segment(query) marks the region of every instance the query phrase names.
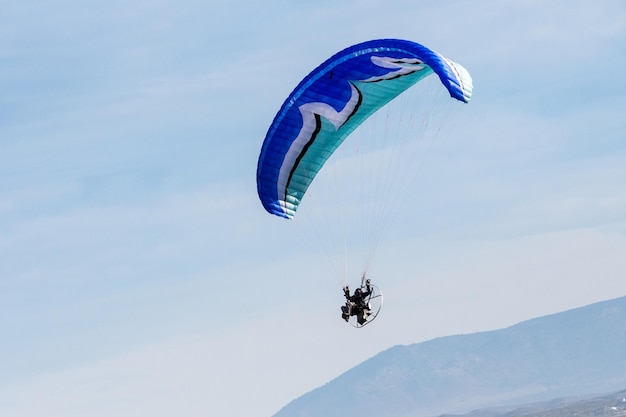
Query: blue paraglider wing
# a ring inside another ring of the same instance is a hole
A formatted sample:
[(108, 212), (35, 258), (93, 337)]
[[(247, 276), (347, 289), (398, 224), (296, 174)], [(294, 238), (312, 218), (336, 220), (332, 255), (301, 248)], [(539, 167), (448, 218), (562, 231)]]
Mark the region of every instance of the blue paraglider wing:
[(330, 156), (351, 132), (372, 114), (401, 93), (430, 74), (435, 73), (452, 98), (468, 103), (472, 92), (472, 82), (469, 73), (461, 66), (448, 60), (436, 52), (411, 41), (391, 39), (381, 39), (354, 45), (332, 56), (303, 79), (285, 101), (270, 126), (261, 149), (257, 169), (257, 188), (259, 197), (265, 209), (270, 213), (287, 218), (293, 217), (302, 198), (316, 175)]

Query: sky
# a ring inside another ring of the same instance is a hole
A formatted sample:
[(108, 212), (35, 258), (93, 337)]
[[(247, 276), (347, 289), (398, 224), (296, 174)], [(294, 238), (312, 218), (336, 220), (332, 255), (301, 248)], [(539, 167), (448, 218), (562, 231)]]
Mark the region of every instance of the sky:
[[(474, 1), (236, 1), (0, 0), (0, 412), (1, 416), (271, 416), (289, 402), (391, 346), (425, 341), (437, 337), (503, 328), (528, 319), (626, 295), (626, 83), (620, 69), (626, 66), (626, 1), (591, 2), (566, 0)], [(280, 105), (301, 78), (332, 54), (352, 44), (375, 38), (401, 38), (419, 42), (462, 64), (473, 75), (474, 95), (424, 159), (420, 175), (376, 255), (375, 276), (386, 296), (382, 313), (371, 325), (357, 331), (340, 320), (341, 287), (297, 224), (266, 214), (257, 199), (255, 178), (257, 158), (265, 133)]]

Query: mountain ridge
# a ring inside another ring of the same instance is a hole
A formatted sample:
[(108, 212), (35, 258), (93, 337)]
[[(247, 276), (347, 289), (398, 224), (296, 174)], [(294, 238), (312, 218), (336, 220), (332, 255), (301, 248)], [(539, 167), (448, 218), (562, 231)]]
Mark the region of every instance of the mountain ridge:
[(381, 352), (320, 387), (292, 401), (276, 413), (273, 417), (330, 417), (363, 412), (377, 417), (426, 417), (443, 414), (468, 412), (478, 408), (546, 400), (553, 398), (614, 391), (626, 386), (626, 325), (626, 296), (521, 322), (503, 329), (460, 335), (446, 336), (415, 344), (394, 346)]

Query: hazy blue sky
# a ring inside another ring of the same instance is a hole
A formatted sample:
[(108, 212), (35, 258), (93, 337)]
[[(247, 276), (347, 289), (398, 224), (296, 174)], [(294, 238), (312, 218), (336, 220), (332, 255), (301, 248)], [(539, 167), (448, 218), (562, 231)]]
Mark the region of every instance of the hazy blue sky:
[[(0, 415), (13, 417), (178, 416), (269, 416), (292, 399), (324, 383), (385, 348), (446, 335), (495, 329), (535, 317), (626, 294), (626, 59), (626, 1), (407, 1), (393, 0), (333, 1), (155, 1), (0, 0)], [(376, 275), (385, 292), (385, 308), (377, 322), (359, 331), (340, 321), (341, 288), (289, 222), (265, 214), (256, 196), (255, 174), (258, 152), (270, 121), (295, 84), (321, 61), (350, 44), (382, 37), (404, 38), (425, 44), (466, 67), (474, 77), (474, 97), (422, 167), (420, 181), (377, 257)]]

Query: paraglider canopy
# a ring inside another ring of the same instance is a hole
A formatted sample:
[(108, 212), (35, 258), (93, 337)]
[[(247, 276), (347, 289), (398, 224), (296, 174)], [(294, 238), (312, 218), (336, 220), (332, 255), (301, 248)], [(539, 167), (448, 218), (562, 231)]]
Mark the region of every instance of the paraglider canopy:
[(284, 102), (269, 128), (262, 147), (257, 166), (257, 192), (264, 207), (269, 213), (286, 218), (293, 218), (302, 198), (316, 175), (330, 156), (351, 132), (370, 116), (401, 93), (430, 74), (436, 74), (453, 99), (468, 103), (472, 93), (472, 82), (469, 73), (461, 66), (449, 60), (432, 50), (414, 42), (395, 39), (380, 39), (357, 44), (337, 53), (320, 65), (302, 80)]

